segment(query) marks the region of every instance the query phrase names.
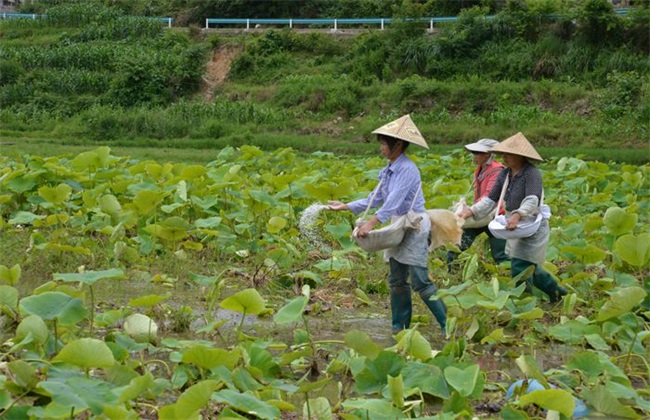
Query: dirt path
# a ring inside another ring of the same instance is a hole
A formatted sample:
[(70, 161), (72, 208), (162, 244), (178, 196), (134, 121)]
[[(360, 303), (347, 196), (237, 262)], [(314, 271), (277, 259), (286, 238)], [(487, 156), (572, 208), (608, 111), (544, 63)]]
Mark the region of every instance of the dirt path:
[(232, 61), (241, 52), (241, 47), (233, 45), (223, 45), (213, 51), (212, 59), (207, 63), (206, 72), (202, 79), (201, 96), (206, 102), (212, 102), (214, 99), (214, 93), (215, 89), (222, 85), (228, 75)]

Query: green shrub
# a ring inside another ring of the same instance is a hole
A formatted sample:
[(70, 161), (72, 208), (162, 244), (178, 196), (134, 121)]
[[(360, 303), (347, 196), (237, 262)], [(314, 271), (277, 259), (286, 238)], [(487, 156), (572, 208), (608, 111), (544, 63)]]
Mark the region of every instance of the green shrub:
[(8, 85), (16, 82), (25, 72), (24, 68), (20, 64), (10, 60), (2, 59), (0, 62), (0, 86)]

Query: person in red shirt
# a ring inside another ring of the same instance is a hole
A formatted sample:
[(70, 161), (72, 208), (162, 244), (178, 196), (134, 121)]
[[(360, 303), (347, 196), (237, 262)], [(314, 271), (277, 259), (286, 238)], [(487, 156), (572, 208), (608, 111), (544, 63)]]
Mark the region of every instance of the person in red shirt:
[[(492, 139), (482, 139), (474, 143), (469, 144), (463, 147), (473, 155), (473, 161), (476, 167), (473, 177), (474, 198), (472, 202), (477, 203), (480, 199), (488, 194), (494, 185), (499, 174), (504, 167), (502, 164), (494, 160), (494, 156), (489, 150), (500, 142)], [(510, 260), (505, 251), (506, 241), (493, 236), (489, 230), (486, 221), (485, 226), (469, 227), (463, 228), (463, 234), (459, 248), (462, 252), (470, 247), (476, 238), (482, 233), (487, 233), (490, 246), (491, 254), (497, 264)], [(458, 254), (450, 250), (447, 255), (448, 270), (453, 272), (453, 263)]]

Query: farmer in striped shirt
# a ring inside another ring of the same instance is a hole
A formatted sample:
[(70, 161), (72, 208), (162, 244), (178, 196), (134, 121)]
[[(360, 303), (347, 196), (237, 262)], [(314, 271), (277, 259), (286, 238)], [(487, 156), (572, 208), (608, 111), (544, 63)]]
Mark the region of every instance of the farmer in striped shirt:
[[(382, 169), (379, 175), (379, 184), (368, 197), (345, 204), (337, 201), (329, 201), (329, 209), (334, 210), (351, 210), (356, 216), (369, 208), (379, 208), (372, 217), (359, 226), (357, 234), (362, 237), (367, 235), (375, 226), (412, 211), (422, 216), (419, 230), (408, 230), (402, 242), (397, 246), (384, 251), (384, 258), (388, 261), (390, 272), (389, 277), (392, 329), (394, 334), (410, 327), (412, 312), (411, 287), (417, 292), (435, 317), (443, 332), (446, 333), (446, 308), (442, 300), (430, 300), (437, 292), (437, 288), (429, 278), (427, 266), (431, 221), (425, 210), (425, 200), (422, 192), (420, 171), (412, 160), (408, 158), (404, 152), (411, 143), (428, 149), (428, 145), (409, 116), (406, 115), (373, 131), (380, 143), (381, 154), (389, 160), (388, 165)], [(411, 285), (408, 281), (410, 275)]]

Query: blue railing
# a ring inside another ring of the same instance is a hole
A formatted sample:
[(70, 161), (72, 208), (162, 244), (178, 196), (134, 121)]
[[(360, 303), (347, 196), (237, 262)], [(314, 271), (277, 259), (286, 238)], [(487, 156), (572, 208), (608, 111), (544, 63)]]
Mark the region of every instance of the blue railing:
[[(245, 29), (249, 30), (253, 27), (265, 25), (282, 25), (292, 28), (296, 25), (309, 26), (328, 26), (335, 30), (341, 25), (353, 25), (378, 26), (382, 29), (391, 24), (396, 19), (388, 18), (343, 18), (339, 19), (331, 18), (309, 19), (277, 19), (255, 18), (207, 18), (205, 21), (205, 28), (209, 29), (211, 25), (223, 25), (230, 26), (245, 25)], [(450, 22), (457, 21), (459, 17), (426, 17), (415, 19), (405, 19), (408, 21), (425, 22), (429, 24), (429, 28), (431, 31), (436, 23)], [(628, 13), (628, 9), (615, 10), (616, 14), (623, 15)], [(494, 15), (485, 16), (486, 19), (491, 19), (495, 17)], [(556, 18), (561, 15), (549, 15), (550, 18)]]
[[(1, 12), (0, 17), (2, 19), (35, 19), (44, 18), (48, 15), (33, 14), (17, 13)], [(173, 22), (173, 18), (169, 17), (151, 17), (148, 19), (160, 21), (165, 24), (169, 27), (172, 27)]]
[[(295, 25), (312, 26), (329, 26), (336, 30), (342, 25), (356, 26), (363, 25), (370, 25), (375, 26), (379, 25), (381, 29), (383, 29), (397, 19), (387, 18), (340, 18), (300, 19), (277, 19), (255, 18), (207, 18), (205, 22), (205, 28), (208, 29), (212, 25), (245, 25), (247, 31), (257, 25), (282, 25), (291, 28)], [(430, 17), (432, 18), (406, 19), (410, 21), (425, 22), (429, 23), (431, 30), (435, 23), (457, 21), (458, 17)], [(488, 19), (494, 16), (487, 16)]]

